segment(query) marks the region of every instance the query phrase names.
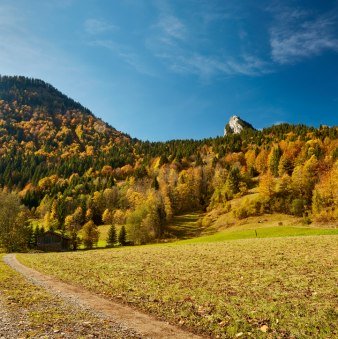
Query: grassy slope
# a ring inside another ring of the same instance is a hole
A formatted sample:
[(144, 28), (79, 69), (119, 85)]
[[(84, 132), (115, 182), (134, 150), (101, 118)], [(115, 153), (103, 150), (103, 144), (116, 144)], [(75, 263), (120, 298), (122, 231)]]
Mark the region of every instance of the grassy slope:
[(174, 216), (173, 220), (166, 228), (167, 235), (171, 238), (178, 239), (185, 239), (200, 236), (204, 230), (198, 223), (199, 219), (203, 214), (199, 212), (192, 212), (184, 215)]
[(52, 274), (66, 281), (81, 285), (97, 293), (129, 303), (177, 324), (182, 324), (197, 331), (225, 337), (233, 337), (240, 332), (255, 337), (266, 336), (261, 330), (265, 324), (272, 336), (319, 337), (333, 337), (338, 334), (336, 325), (335, 270), (337, 263), (337, 236), (323, 236), (253, 239), (208, 243), (186, 244), (180, 242), (180, 246), (172, 244), (103, 250), (74, 253), (19, 255), (21, 261), (48, 274)]
[(170, 229), (177, 233), (177, 238), (182, 239), (178, 244), (202, 243), (207, 242), (215, 242), (231, 240), (259, 238), (318, 235), (338, 235), (338, 228), (329, 228), (309, 226), (302, 226), (301, 219), (293, 216), (282, 214), (269, 214), (238, 220), (234, 218), (231, 212), (218, 215), (216, 210), (208, 216), (212, 219), (212, 224), (208, 227), (203, 228), (196, 220), (203, 215), (197, 213), (193, 214), (183, 215), (179, 217), (175, 217)]
[(180, 243), (191, 244), (195, 243), (216, 242), (231, 240), (261, 238), (287, 237), (298, 236), (325, 235), (338, 235), (338, 229), (329, 229), (308, 227), (296, 226), (274, 226), (269, 223), (266, 226), (256, 225), (253, 223), (251, 224), (245, 225), (245, 227), (241, 226), (234, 227), (224, 230), (217, 232), (214, 234), (181, 241)]

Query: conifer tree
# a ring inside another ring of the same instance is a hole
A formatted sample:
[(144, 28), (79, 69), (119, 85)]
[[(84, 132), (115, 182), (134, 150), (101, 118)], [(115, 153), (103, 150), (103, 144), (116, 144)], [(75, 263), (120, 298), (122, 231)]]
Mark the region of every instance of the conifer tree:
[(112, 246), (117, 242), (117, 238), (116, 229), (114, 224), (112, 224), (109, 229), (107, 240), (107, 244), (108, 246)]
[(127, 245), (126, 244), (126, 230), (124, 225), (123, 225), (120, 230), (118, 238), (119, 243), (123, 246)]
[(276, 147), (275, 147), (271, 150), (268, 161), (269, 161), (269, 168), (272, 174), (276, 177), (278, 176), (279, 163), (281, 156), (282, 156), (280, 147), (278, 146)]

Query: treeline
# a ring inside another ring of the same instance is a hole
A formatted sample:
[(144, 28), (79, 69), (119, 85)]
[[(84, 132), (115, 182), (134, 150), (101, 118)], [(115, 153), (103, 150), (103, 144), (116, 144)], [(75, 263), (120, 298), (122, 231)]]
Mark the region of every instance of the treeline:
[[(278, 212), (302, 216), (309, 222), (313, 220), (320, 222), (336, 222), (338, 218), (338, 205), (337, 138), (330, 139), (330, 128), (321, 128), (322, 134), (319, 139), (310, 131), (305, 138), (289, 133), (285, 134), (281, 140), (269, 133), (260, 146), (246, 139), (245, 135), (236, 136), (242, 139), (240, 151), (229, 152), (224, 156), (215, 153), (212, 147), (204, 144), (195, 150), (195, 154), (179, 159), (164, 155), (136, 162), (134, 166), (130, 164), (115, 168), (109, 165), (103, 165), (101, 170), (90, 168), (84, 173), (73, 173), (69, 176), (61, 176), (54, 174), (41, 178), (36, 184), (30, 182), (19, 193), (21, 199), (36, 217), (42, 220), (45, 228), (51, 228), (70, 233), (76, 238), (86, 223), (92, 222), (96, 225), (108, 224), (120, 227), (125, 224), (129, 240), (136, 244), (142, 244), (166, 237), (166, 226), (175, 215), (198, 210), (210, 211), (218, 209), (228, 212), (232, 210), (236, 218), (243, 218), (253, 215)], [(259, 196), (233, 208), (231, 201), (235, 198), (246, 195), (258, 185)], [(316, 129), (316, 136), (320, 135)]]

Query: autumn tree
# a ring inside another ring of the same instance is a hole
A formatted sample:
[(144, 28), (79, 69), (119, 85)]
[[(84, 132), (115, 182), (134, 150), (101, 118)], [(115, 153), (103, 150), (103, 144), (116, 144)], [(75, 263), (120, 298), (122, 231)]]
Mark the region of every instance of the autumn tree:
[(338, 220), (338, 162), (336, 162), (331, 170), (323, 175), (319, 183), (315, 187), (313, 194), (313, 201), (312, 210), (314, 218), (319, 221), (331, 221)]
[(273, 176), (271, 172), (269, 170), (268, 172), (260, 177), (259, 186), (259, 193), (263, 199), (267, 200), (268, 201), (272, 198), (275, 193), (275, 181)]
[(113, 212), (108, 209), (106, 209), (103, 214), (102, 216), (102, 220), (105, 225), (111, 224), (113, 221)]
[(265, 149), (263, 147), (259, 153), (256, 158), (255, 165), (255, 167), (260, 174), (262, 174), (266, 172), (268, 168), (268, 160), (269, 152)]
[(93, 245), (96, 245), (98, 241), (99, 237), (99, 231), (97, 227), (91, 219), (90, 221), (86, 222), (83, 227), (81, 231), (82, 235), (82, 240), (86, 248), (90, 249), (93, 248)]
[(312, 197), (312, 192), (317, 181), (318, 175), (317, 168), (318, 170), (318, 161), (314, 154), (311, 158), (306, 161), (304, 165), (300, 165), (296, 166), (292, 174), (292, 188), (294, 193), (297, 198), (301, 198), (305, 199), (309, 204)]
[(0, 191), (0, 247), (4, 248), (8, 252), (21, 251), (27, 249), (30, 240), (31, 232), (30, 226), (28, 222), (28, 216), (23, 207), (20, 205), (20, 201), (17, 195), (13, 193), (9, 193), (5, 191)]
[(83, 211), (81, 207), (78, 207), (73, 214), (69, 215), (65, 218), (65, 228), (70, 237), (73, 250), (76, 250), (80, 242), (79, 233), (82, 227), (83, 220)]

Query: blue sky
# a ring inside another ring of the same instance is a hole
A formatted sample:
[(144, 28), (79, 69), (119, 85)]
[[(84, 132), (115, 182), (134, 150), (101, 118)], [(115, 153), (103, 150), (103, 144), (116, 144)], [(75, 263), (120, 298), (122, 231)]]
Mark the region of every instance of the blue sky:
[(71, 0), (0, 0), (0, 74), (29, 76), (43, 79), (92, 110), (94, 114), (118, 129), (140, 139), (163, 140), (178, 138), (201, 138), (220, 135), (230, 116), (236, 114), (259, 128), (282, 122), (296, 123), (338, 125), (338, 1), (320, 0), (251, 1), (246, 0)]

